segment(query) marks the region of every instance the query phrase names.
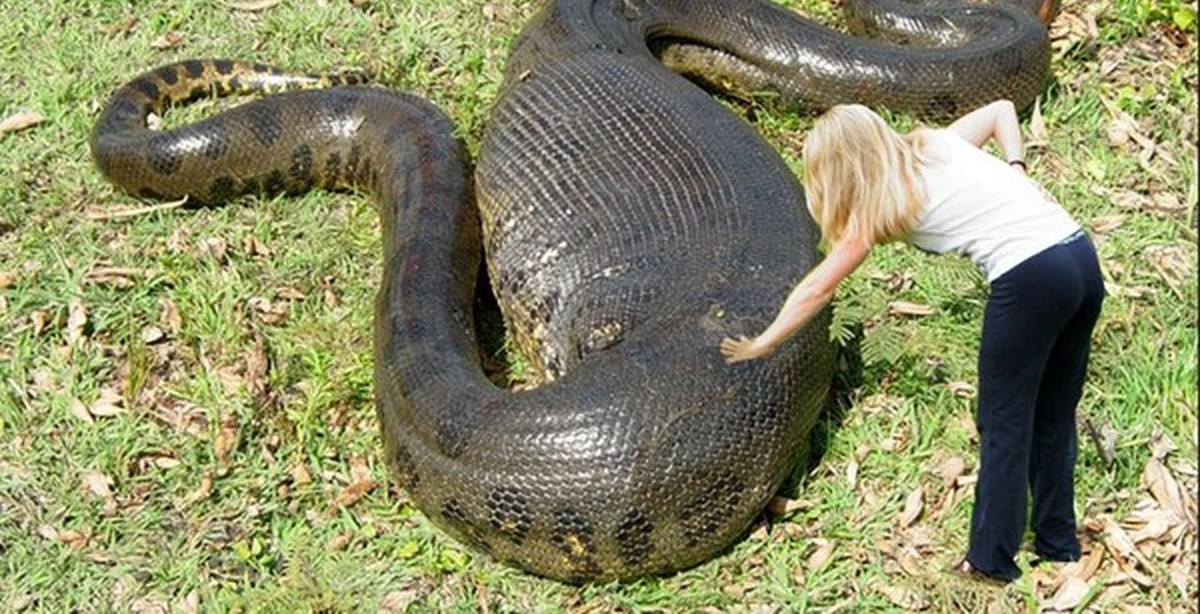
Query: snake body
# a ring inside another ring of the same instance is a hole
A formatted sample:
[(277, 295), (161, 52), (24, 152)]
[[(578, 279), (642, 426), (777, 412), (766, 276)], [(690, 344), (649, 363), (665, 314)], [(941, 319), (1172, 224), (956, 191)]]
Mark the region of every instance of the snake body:
[[(802, 186), (766, 141), (676, 70), (712, 85), (776, 90), (786, 100), (813, 107), (852, 98), (942, 116), (1003, 95), (1027, 104), (1046, 77), (1045, 27), (1017, 8), (935, 8), (943, 23), (964, 12), (967, 37), (950, 48), (902, 49), (832, 33), (770, 3), (750, 0), (558, 0), (545, 6), (513, 48), (504, 87), (492, 110), (473, 175), (449, 119), (420, 97), (356, 85), (360, 76), (294, 76), (265, 66), (218, 60), (188, 61), (157, 68), (120, 87), (99, 117), (91, 144), (97, 166), (115, 185), (144, 196), (221, 203), (240, 193), (355, 187), (372, 195), (383, 218), (384, 276), (376, 305), (375, 386), (386, 459), (419, 509), (449, 533), (500, 560), (568, 582), (634, 578), (688, 567), (712, 557), (741, 535), (787, 476), (826, 398), (834, 361), (825, 316), (767, 359), (727, 367), (715, 349), (721, 337), (758, 331), (770, 320), (787, 289), (818, 261), (818, 233), (804, 212)], [(520, 392), (495, 387), (481, 369), (473, 309), (481, 252), (511, 339), (528, 359), (538, 387)], [(188, 126), (157, 132), (145, 127), (147, 114), (212, 91), (222, 93), (314, 88), (261, 98)]]

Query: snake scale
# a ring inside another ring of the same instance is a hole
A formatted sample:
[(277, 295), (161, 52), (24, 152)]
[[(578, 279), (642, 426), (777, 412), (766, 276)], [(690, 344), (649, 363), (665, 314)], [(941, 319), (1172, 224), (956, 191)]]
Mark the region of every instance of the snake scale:
[[(723, 336), (758, 331), (769, 321), (790, 285), (818, 261), (818, 233), (804, 211), (802, 185), (753, 128), (718, 104), (695, 82), (733, 92), (774, 91), (783, 102), (810, 109), (853, 100), (944, 118), (1003, 95), (1027, 105), (1042, 88), (1048, 65), (1047, 30), (1024, 5), (845, 1), (858, 29), (887, 40), (867, 40), (830, 30), (762, 0), (556, 0), (544, 7), (514, 44), (504, 85), (490, 115), (474, 172), (449, 120), (434, 105), (414, 96), (359, 84), (360, 75), (308, 76), (227, 60), (189, 60), (150, 70), (118, 89), (97, 120), (91, 144), (96, 165), (113, 183), (136, 195), (216, 204), (241, 194), (353, 187), (372, 195), (382, 216), (384, 272), (375, 314), (375, 387), (386, 457), (395, 477), (423, 513), (448, 532), (498, 560), (567, 582), (628, 579), (686, 568), (710, 558), (739, 538), (789, 473), (828, 395), (834, 353), (827, 338), (828, 313), (770, 358), (727, 367), (715, 347)], [(514, 392), (491, 384), (481, 366), (473, 303), (483, 265), (511, 339), (527, 359), (539, 386)], [(211, 93), (276, 92), (190, 125), (162, 131), (146, 128), (147, 114)]]

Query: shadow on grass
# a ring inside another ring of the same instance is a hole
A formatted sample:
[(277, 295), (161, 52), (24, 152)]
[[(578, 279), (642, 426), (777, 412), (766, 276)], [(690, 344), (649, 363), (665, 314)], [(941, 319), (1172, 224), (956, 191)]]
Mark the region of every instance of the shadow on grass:
[(796, 466), (788, 480), (781, 486), (779, 493), (785, 495), (796, 495), (802, 492), (807, 477), (820, 463), (844, 422), (852, 405), (854, 393), (864, 383), (864, 363), (861, 346), (864, 335), (862, 326), (859, 322), (853, 326), (848, 340), (837, 345), (835, 352), (835, 368), (829, 394), (825, 406), (808, 436), (806, 444), (798, 456)]

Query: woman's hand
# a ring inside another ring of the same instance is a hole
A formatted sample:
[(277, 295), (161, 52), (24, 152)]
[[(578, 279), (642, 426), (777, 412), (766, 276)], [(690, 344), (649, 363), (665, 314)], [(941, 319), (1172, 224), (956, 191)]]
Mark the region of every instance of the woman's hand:
[(755, 359), (770, 353), (773, 348), (759, 342), (757, 338), (752, 339), (740, 335), (737, 339), (728, 337), (720, 342), (720, 351), (725, 357), (727, 363), (732, 363)]
[(835, 242), (826, 258), (792, 289), (782, 308), (773, 321), (762, 333), (752, 339), (743, 336), (721, 340), (720, 350), (728, 363), (754, 359), (767, 355), (803, 327), (829, 303), (838, 284), (865, 260), (871, 248), (871, 242), (850, 237)]

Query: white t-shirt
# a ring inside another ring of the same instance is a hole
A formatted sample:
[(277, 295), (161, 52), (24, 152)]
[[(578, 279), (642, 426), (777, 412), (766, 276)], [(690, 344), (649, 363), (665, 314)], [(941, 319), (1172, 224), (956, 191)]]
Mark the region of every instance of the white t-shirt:
[(1023, 173), (968, 142), (949, 129), (927, 130), (924, 152), (928, 161), (920, 173), (926, 192), (925, 210), (905, 240), (920, 248), (935, 253), (954, 253), (967, 256), (982, 270), (990, 283), (1022, 262), (1077, 232), (1081, 228), (1053, 197)]

